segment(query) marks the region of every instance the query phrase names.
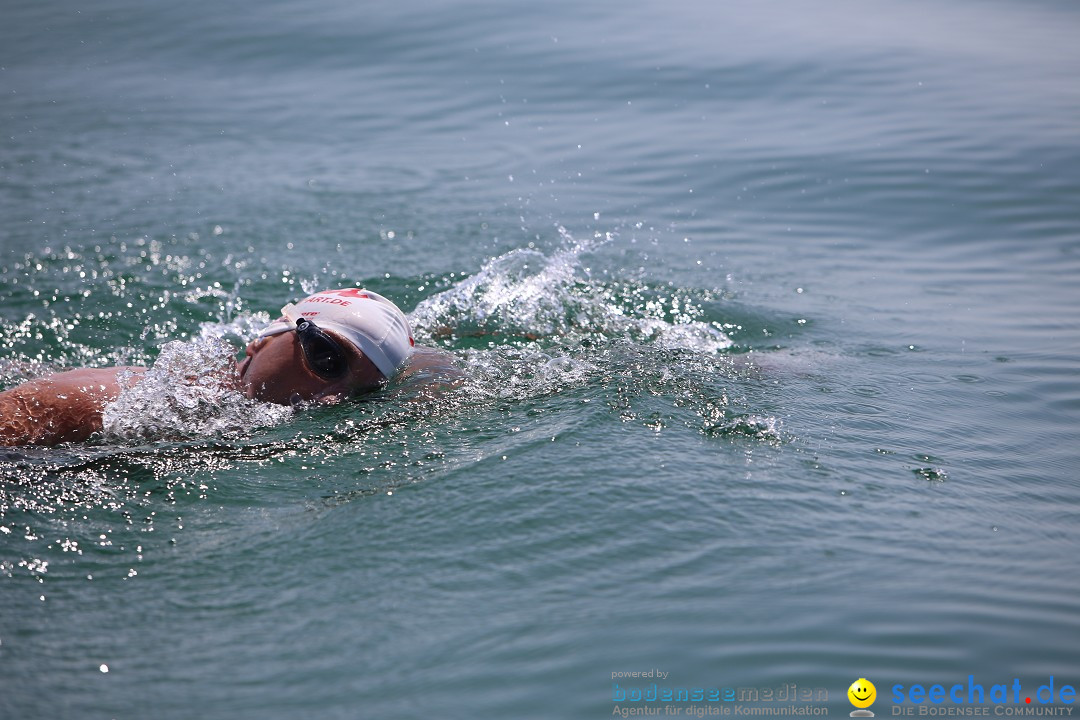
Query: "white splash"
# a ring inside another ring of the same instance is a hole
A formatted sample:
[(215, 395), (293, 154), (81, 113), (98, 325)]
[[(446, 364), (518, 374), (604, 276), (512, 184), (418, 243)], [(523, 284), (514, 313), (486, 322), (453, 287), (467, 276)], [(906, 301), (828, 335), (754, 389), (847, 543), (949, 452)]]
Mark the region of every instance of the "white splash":
[(165, 344), (155, 362), (141, 378), (129, 377), (127, 386), (115, 401), (106, 406), (103, 415), (104, 435), (112, 439), (164, 439), (209, 436), (234, 437), (245, 435), (255, 428), (277, 424), (291, 417), (292, 409), (249, 399), (239, 392), (239, 382), (235, 367), (236, 348), (219, 337), (207, 336), (187, 342), (172, 341)]
[(417, 338), (430, 343), (447, 334), (464, 336), (490, 334), (533, 339), (588, 334), (630, 338), (636, 342), (651, 343), (663, 349), (678, 349), (713, 354), (732, 346), (732, 342), (718, 326), (694, 319), (688, 298), (669, 297), (667, 306), (631, 285), (607, 286), (591, 277), (590, 269), (582, 262), (582, 255), (605, 241), (585, 243), (575, 241), (564, 228), (558, 228), (565, 241), (564, 248), (548, 256), (534, 249), (517, 249), (487, 261), (476, 274), (422, 301), (409, 316)]

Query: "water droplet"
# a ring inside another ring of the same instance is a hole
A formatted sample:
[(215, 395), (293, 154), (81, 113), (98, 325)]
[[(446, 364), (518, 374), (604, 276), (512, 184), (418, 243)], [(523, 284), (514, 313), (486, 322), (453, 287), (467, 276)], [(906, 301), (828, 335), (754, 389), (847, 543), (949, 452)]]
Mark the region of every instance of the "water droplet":
[(924, 468), (917, 468), (913, 469), (913, 473), (917, 476), (932, 482), (944, 482), (947, 478), (945, 471), (934, 468), (926, 467)]

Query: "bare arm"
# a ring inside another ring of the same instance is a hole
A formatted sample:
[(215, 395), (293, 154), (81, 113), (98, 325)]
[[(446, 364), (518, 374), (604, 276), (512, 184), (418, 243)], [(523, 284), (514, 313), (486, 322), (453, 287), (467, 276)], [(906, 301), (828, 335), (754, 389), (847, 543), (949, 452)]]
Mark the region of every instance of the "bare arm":
[(137, 367), (114, 367), (71, 370), (35, 379), (0, 393), (0, 445), (54, 445), (64, 442), (83, 441), (102, 428), (102, 413), (105, 406), (117, 397), (121, 389), (119, 377), (123, 373), (141, 374), (146, 369)]

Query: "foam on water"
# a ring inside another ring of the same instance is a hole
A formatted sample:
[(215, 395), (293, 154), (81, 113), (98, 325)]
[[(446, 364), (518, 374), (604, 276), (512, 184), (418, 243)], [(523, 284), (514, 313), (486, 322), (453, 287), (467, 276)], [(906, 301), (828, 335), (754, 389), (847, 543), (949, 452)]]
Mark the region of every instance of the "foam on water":
[(608, 240), (611, 235), (584, 242), (577, 241), (562, 227), (558, 228), (565, 246), (548, 256), (535, 249), (515, 249), (485, 263), (476, 274), (421, 302), (410, 315), (418, 338), (432, 343), (447, 334), (516, 336), (528, 339), (595, 335), (630, 338), (668, 349), (683, 349), (704, 353), (715, 353), (731, 347), (732, 342), (719, 326), (696, 319), (702, 312), (685, 293), (671, 292), (657, 293), (620, 279), (608, 285), (593, 278), (591, 269), (584, 263), (582, 256)]
[(689, 291), (671, 287), (655, 288), (618, 276), (595, 277), (583, 258), (610, 238), (600, 235), (590, 242), (577, 242), (562, 227), (563, 246), (548, 255), (534, 249), (516, 249), (487, 261), (477, 273), (420, 302), (410, 316), (418, 339), (453, 350), (464, 367), (464, 379), (459, 392), (462, 407), (481, 406), (490, 401), (526, 401), (571, 390), (594, 396), (625, 422), (640, 422), (658, 430), (675, 423), (693, 428), (706, 435), (741, 436), (773, 442), (780, 438), (780, 420), (742, 407), (746, 403), (732, 398), (729, 389), (753, 374), (752, 365), (725, 352), (734, 345), (719, 322), (705, 322), (700, 298)]
[(237, 437), (245, 435), (255, 428), (277, 424), (291, 417), (292, 409), (248, 399), (240, 393), (235, 363), (235, 347), (213, 334), (186, 342), (172, 341), (164, 345), (159, 356), (142, 378), (126, 387), (118, 398), (106, 407), (103, 416), (104, 435), (108, 440), (172, 439), (208, 436)]

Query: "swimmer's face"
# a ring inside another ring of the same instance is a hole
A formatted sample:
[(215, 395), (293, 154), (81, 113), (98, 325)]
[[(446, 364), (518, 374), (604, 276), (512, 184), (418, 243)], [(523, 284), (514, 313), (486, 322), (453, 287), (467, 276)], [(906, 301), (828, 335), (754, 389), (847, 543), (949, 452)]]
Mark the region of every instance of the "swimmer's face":
[(373, 389), (381, 384), (382, 376), (372, 362), (347, 342), (339, 343), (347, 355), (348, 368), (342, 377), (332, 380), (324, 379), (309, 366), (296, 332), (287, 332), (254, 341), (246, 347), (247, 358), (238, 367), (246, 395), (263, 401), (286, 405), (309, 401), (336, 402), (359, 390)]

